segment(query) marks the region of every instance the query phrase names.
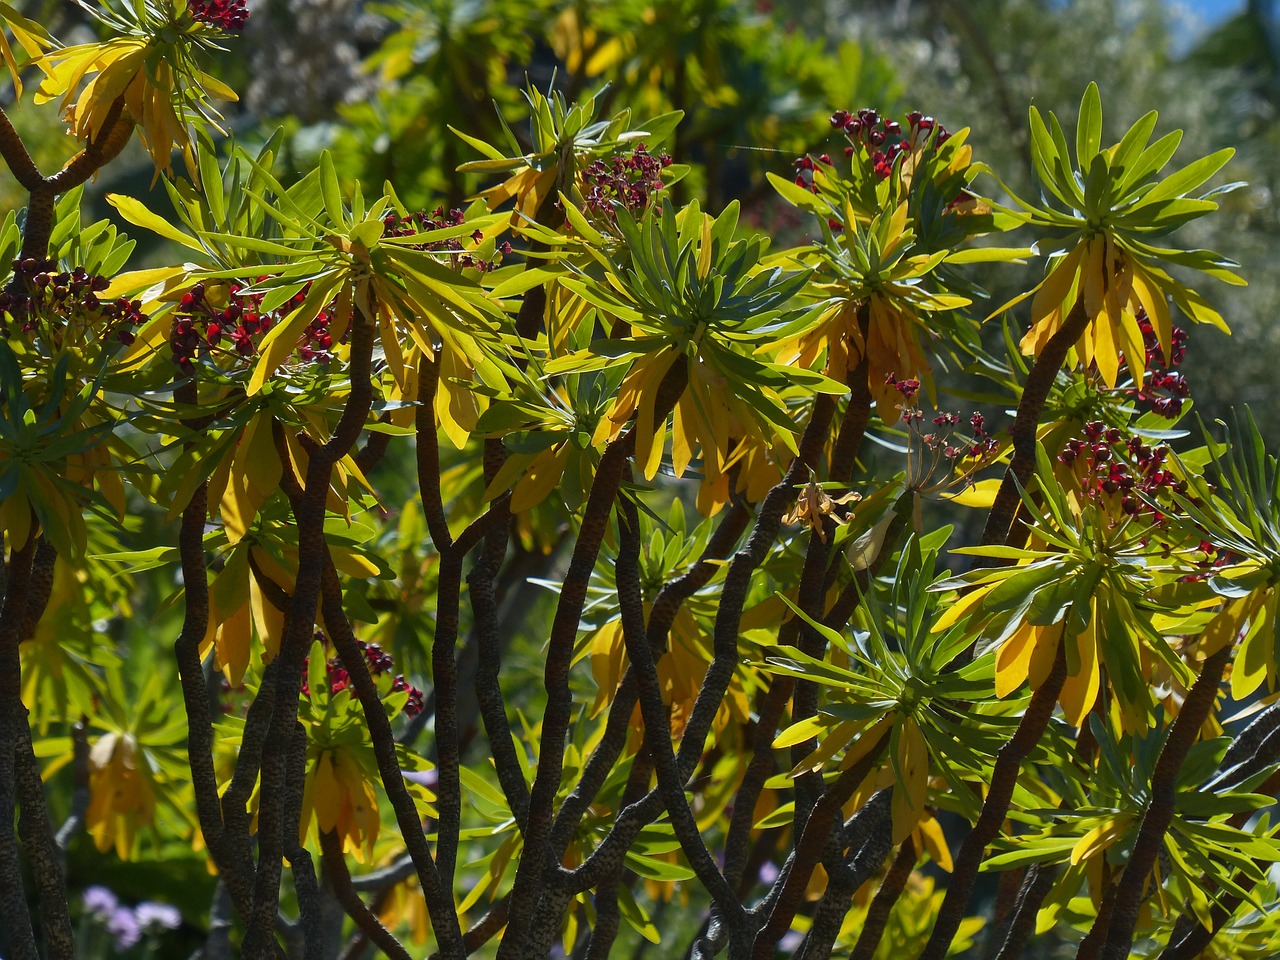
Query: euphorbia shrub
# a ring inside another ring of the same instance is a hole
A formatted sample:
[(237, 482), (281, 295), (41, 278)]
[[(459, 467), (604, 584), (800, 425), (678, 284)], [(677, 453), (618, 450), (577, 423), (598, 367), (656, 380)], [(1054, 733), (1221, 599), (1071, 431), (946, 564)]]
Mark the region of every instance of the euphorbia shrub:
[[(1149, 114), (1108, 147), (1096, 86), (1085, 91), (1072, 146), (1056, 117), (1029, 114), (1039, 199), (1010, 196), (965, 139), (923, 113), (834, 112), (826, 146), (771, 183), (806, 218), (807, 242), (773, 244), (730, 204), (674, 200), (684, 168), (663, 150), (682, 117), (601, 116), (606, 98), (527, 91), (529, 134), (495, 146), (463, 131), (464, 174), (500, 177), (464, 209), (408, 210), (393, 189), (343, 182), (329, 153), (299, 180), (282, 180), (279, 141), (215, 148), (213, 99), (233, 99), (203, 60), (246, 22), (243, 4), (152, 1), (96, 11), (113, 38), (66, 48), (5, 6), (12, 80), (34, 71), (83, 149), (57, 173), (42, 174), (2, 115), (0, 150), (31, 202), (0, 229), (6, 288), (0, 301), (0, 521), (6, 550), (0, 637), (0, 944), (12, 960), (102, 950), (118, 900), (90, 884), (87, 864), (134, 860), (163, 875), (179, 851), (208, 868), (207, 910), (184, 904), (209, 957), (408, 955), (603, 958), (651, 941), (664, 955), (940, 957), (983, 941), (990, 956), (1015, 957), (1033, 940), (1077, 946), (1079, 957), (1265, 955), (1276, 943), (1278, 843), (1267, 812), (1280, 786), (1276, 689), (1280, 470), (1246, 413), (1226, 428), (1179, 427), (1192, 398), (1179, 372), (1190, 322), (1223, 323), (1188, 275), (1239, 283), (1230, 261), (1165, 239), (1216, 204), (1199, 190), (1231, 157), (1227, 150), (1164, 173), (1179, 141)], [(80, 187), (138, 132), (176, 217), (135, 196), (108, 197), (131, 231), (168, 240), (169, 263), (131, 266), (132, 240), (110, 223), (82, 223)], [(973, 265), (1021, 277), (1024, 294), (992, 311)]]

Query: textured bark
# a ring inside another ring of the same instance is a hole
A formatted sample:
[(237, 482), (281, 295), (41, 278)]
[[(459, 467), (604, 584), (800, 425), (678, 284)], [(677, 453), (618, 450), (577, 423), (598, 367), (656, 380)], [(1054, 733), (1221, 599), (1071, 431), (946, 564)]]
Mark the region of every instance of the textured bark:
[(1183, 764), (1213, 706), (1233, 649), (1232, 644), (1224, 644), (1221, 649), (1208, 657), (1171, 727), (1152, 776), (1151, 798), (1144, 814), (1134, 846), (1118, 885), (1111, 920), (1100, 955), (1105, 960), (1124, 960), (1129, 954), (1146, 884), (1157, 859), (1164, 836), (1175, 815), (1177, 777)]
[(411, 960), (409, 953), (396, 937), (386, 929), (361, 898), (353, 886), (345, 860), (341, 842), (334, 832), (321, 833), (322, 865), (338, 899), (347, 915), (355, 922), (364, 935), (386, 955), (394, 960)]
[(32, 535), (23, 547), (11, 550), (6, 576), (4, 603), (0, 613), (0, 915), (8, 935), (12, 960), (38, 960), (34, 928), (25, 895), (17, 837), (11, 827), (18, 809), (17, 758), (24, 732), (29, 736), (26, 707), (22, 704), (19, 652), (19, 632), (25, 616), (32, 563), (35, 551), (35, 539)]
[(844, 826), (840, 847), (848, 846), (851, 850), (847, 858), (840, 854), (827, 862), (828, 885), (815, 911), (809, 931), (797, 956), (797, 960), (828, 960), (855, 894), (883, 863), (892, 848), (892, 819), (891, 810), (892, 790), (882, 790), (875, 794)]
[[(879, 762), (890, 740), (887, 730), (861, 760), (846, 770), (829, 786), (815, 805), (806, 823), (803, 834), (775, 885), (777, 892), (768, 909), (768, 918), (755, 939), (751, 955), (753, 960), (772, 960), (778, 939), (789, 930), (803, 899), (808, 883), (832, 836), (832, 831), (841, 829), (839, 817), (841, 809)], [(886, 844), (884, 854), (890, 848)]]
[(1026, 872), (1005, 933), (994, 960), (1015, 960), (1022, 955), (1024, 949), (1034, 933), (1039, 909), (1057, 881), (1060, 872), (1054, 867), (1043, 864), (1033, 864)]
[[(526, 823), (524, 852), (519, 862), (511, 894), (510, 924), (497, 953), (499, 960), (511, 960), (524, 955), (524, 944), (547, 864), (555, 796), (560, 787), (564, 747), (572, 712), (572, 697), (568, 681), (574, 643), (590, 579), (636, 438), (633, 427), (607, 447), (599, 462), (579, 530), (578, 538), (563, 582), (551, 630), (543, 678), (548, 702), (544, 712), (537, 770), (530, 794), (529, 814)], [(655, 423), (668, 417), (687, 384), (687, 367), (678, 361), (661, 383), (655, 403)]]
[(1010, 434), (1013, 445), (1013, 456), (1003, 478), (987, 520), (981, 541), (983, 545), (1003, 544), (1011, 534), (1011, 528), (1021, 500), (1019, 490), (1028, 483), (1035, 469), (1037, 432), (1046, 399), (1069, 351), (1085, 331), (1090, 320), (1081, 296), (1059, 329), (1048, 341), (1028, 375)]
[(849, 960), (871, 960), (879, 944), (892, 909), (900, 897), (914, 869), (918, 856), (913, 840), (909, 837), (900, 846), (897, 854), (874, 896)]
[(1049, 674), (1033, 695), (1013, 736), (998, 753), (988, 794), (974, 828), (965, 838), (956, 857), (946, 893), (929, 940), (918, 960), (943, 960), (966, 912), (986, 848), (998, 834), (1009, 808), (1021, 763), (1036, 745), (1045, 731), (1066, 678), (1065, 642), (1059, 642), (1055, 662)]

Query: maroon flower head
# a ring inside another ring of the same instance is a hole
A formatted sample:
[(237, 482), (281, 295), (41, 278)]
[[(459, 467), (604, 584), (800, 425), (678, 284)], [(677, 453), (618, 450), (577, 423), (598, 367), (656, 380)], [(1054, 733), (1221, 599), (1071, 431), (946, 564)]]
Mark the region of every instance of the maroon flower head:
[(188, 11), (195, 20), (224, 31), (238, 33), (243, 29), (249, 16), (245, 0), (189, 0)]

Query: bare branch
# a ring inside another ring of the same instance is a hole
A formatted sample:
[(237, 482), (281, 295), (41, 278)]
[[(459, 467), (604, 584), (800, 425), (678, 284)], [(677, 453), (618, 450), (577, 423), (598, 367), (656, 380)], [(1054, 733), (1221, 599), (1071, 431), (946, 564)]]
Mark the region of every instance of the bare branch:
[[(552, 626), (544, 677), (548, 700), (543, 719), (541, 743), (526, 828), (524, 853), (519, 862), (511, 895), (511, 923), (498, 951), (498, 960), (512, 960), (522, 954), (527, 922), (538, 898), (548, 851), (554, 800), (560, 786), (565, 740), (572, 712), (572, 697), (568, 682), (574, 642), (589, 582), (628, 460), (634, 449), (636, 436), (634, 427), (609, 445), (601, 457), (584, 512), (573, 554), (563, 583)], [(655, 423), (668, 417), (686, 386), (688, 373), (684, 362), (675, 363), (662, 382), (655, 403)]]
[(1191, 688), (1168, 733), (1152, 776), (1150, 799), (1116, 893), (1113, 913), (1101, 954), (1103, 960), (1124, 960), (1129, 954), (1147, 881), (1158, 856), (1164, 835), (1174, 818), (1178, 774), (1205, 721), (1212, 711), (1233, 646), (1228, 642), (1205, 660), (1199, 676)]
[(1002, 746), (997, 756), (988, 793), (975, 826), (965, 838), (956, 857), (952, 874), (930, 938), (919, 960), (943, 960), (966, 911), (986, 848), (999, 833), (1013, 795), (1021, 763), (1036, 745), (1046, 729), (1067, 675), (1065, 641), (1059, 641), (1053, 668), (1032, 696), (1012, 738)]
[(411, 960), (410, 955), (400, 941), (385, 928), (360, 897), (353, 885), (346, 863), (340, 840), (334, 832), (326, 831), (321, 833), (321, 843), (323, 868), (332, 883), (336, 895), (344, 910), (369, 940), (393, 960)]

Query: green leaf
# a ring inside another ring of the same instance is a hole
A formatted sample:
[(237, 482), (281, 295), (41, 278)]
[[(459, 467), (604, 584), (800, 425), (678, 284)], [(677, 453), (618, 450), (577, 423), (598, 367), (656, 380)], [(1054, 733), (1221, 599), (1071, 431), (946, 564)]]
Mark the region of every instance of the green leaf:
[[(490, 160), (506, 160), (502, 152), (484, 141), (466, 134), (451, 125), (447, 125), (448, 130)], [(524, 161), (517, 161), (515, 165), (519, 165)]]
[(1162, 201), (1180, 197), (1209, 179), (1233, 157), (1235, 152), (1233, 148), (1225, 148), (1189, 164), (1185, 167), (1162, 180), (1144, 196), (1137, 208), (1143, 208)]
[(1121, 194), (1126, 193), (1150, 175), (1163, 168), (1176, 151), (1182, 137), (1182, 130), (1175, 130), (1161, 138), (1142, 151), (1125, 176), (1120, 186)]
[(1082, 170), (1090, 169), (1094, 158), (1099, 151), (1102, 129), (1102, 109), (1099, 90), (1096, 82), (1090, 82), (1083, 96), (1078, 119), (1076, 147), (1078, 168)]
[(1110, 158), (1109, 165), (1113, 176), (1122, 184), (1126, 182), (1129, 168), (1147, 144), (1158, 119), (1158, 113), (1154, 110), (1147, 113), (1132, 125), (1116, 146)]
[(345, 224), (345, 212), (341, 189), (330, 151), (324, 150), (320, 154), (319, 166), (321, 191), (326, 213), (332, 223), (336, 226), (341, 226)]
[(190, 249), (205, 253), (205, 248), (193, 237), (178, 228), (146, 207), (141, 201), (123, 194), (108, 194), (106, 199), (121, 215), (128, 222), (145, 228), (163, 237)]
[(625, 856), (626, 863), (629, 868), (642, 877), (660, 882), (675, 881), (684, 881), (696, 877), (696, 873), (689, 867), (660, 860), (640, 854), (630, 849)]
[(827, 202), (804, 187), (798, 185), (769, 171), (766, 176), (780, 196), (792, 205), (820, 216), (829, 216), (832, 212)]

